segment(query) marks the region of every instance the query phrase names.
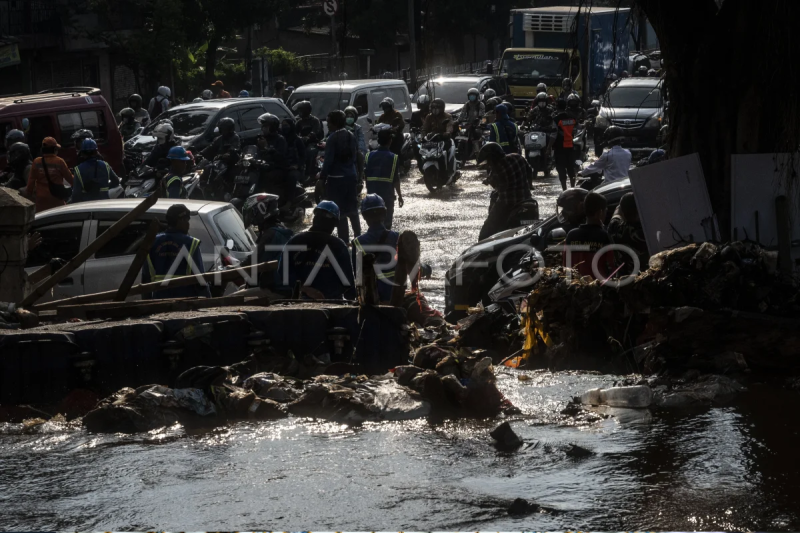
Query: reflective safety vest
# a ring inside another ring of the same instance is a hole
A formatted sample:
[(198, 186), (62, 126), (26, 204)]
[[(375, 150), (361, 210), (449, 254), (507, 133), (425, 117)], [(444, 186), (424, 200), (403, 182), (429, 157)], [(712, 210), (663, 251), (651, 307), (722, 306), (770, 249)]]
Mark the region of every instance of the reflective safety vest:
[[(518, 148), (517, 136), (518, 132), (517, 126), (512, 122), (505, 120), (501, 122), (495, 122), (491, 124), (493, 136), (493, 141), (498, 143), (503, 148), (506, 153), (516, 152)], [(510, 138), (508, 130), (505, 128), (510, 124), (513, 128), (513, 137)]]
[[(150, 278), (151, 282), (163, 281), (172, 267), (173, 262), (178, 256), (182, 247), (187, 247), (189, 257), (194, 257), (197, 250), (200, 244), (200, 240), (186, 235), (174, 233), (165, 233), (157, 236), (150, 253), (147, 255), (147, 266), (149, 270)], [(188, 275), (192, 275), (191, 263), (185, 259), (181, 259), (186, 263), (185, 269), (181, 268), (180, 264), (173, 274), (173, 277)], [(156, 252), (155, 264), (151, 256), (155, 250)], [(202, 258), (197, 268), (202, 268)]]
[(174, 174), (168, 174), (161, 180), (164, 187), (164, 195), (168, 198), (186, 198), (187, 196), (185, 188), (183, 186), (182, 177)]
[[(355, 257), (358, 254), (367, 254), (371, 253), (376, 256), (375, 265), (384, 265), (390, 263), (394, 256), (382, 251), (376, 251), (363, 248), (378, 245), (388, 246), (396, 249), (399, 237), (399, 233), (387, 229), (381, 225), (377, 228), (373, 227), (363, 234), (353, 240), (354, 250), (353, 249), (354, 261), (353, 265), (355, 269), (357, 264)], [(381, 301), (386, 302), (390, 301), (395, 277), (395, 271), (393, 267), (392, 270), (381, 270), (376, 272), (378, 292)]]
[(396, 177), (397, 166), (399, 157), (388, 149), (380, 148), (365, 155), (365, 169), (367, 194), (377, 194), (383, 198), (385, 202), (393, 202), (395, 197), (393, 184)]
[[(74, 174), (80, 186), (80, 191), (90, 194), (109, 191), (109, 181), (112, 171), (110, 165), (104, 161), (94, 159), (85, 162), (75, 167)], [(81, 167), (83, 167), (88, 179), (84, 182), (84, 176), (81, 172)], [(94, 168), (93, 174), (90, 177), (87, 168)]]

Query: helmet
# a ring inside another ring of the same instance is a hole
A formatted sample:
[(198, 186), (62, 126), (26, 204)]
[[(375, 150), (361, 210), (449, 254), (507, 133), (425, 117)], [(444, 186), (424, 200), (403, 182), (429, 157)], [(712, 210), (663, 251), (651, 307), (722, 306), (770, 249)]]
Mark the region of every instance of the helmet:
[(120, 117), (124, 119), (128, 118), (130, 119), (134, 119), (136, 113), (133, 109), (128, 107), (129, 108), (125, 108), (120, 111)]
[(205, 89), (201, 94), (202, 99), (205, 100), (209, 100), (213, 98), (213, 94), (211, 90), (209, 89)]
[(167, 159), (174, 160), (178, 160), (187, 161), (191, 160), (191, 158), (183, 147), (179, 146), (177, 146), (170, 148), (167, 155)]
[(240, 90), (239, 97), (242, 98), (246, 98), (250, 96), (248, 91), (246, 90), (242, 90), (241, 92)]
[(387, 107), (390, 109), (394, 109), (394, 102), (392, 98), (388, 97), (385, 97), (381, 102), (379, 106), (385, 112)]
[(261, 193), (252, 195), (246, 199), (242, 209), (245, 227), (248, 228), (252, 225), (258, 225), (267, 220), (278, 217), (279, 213), (279, 197), (272, 194)]
[(485, 102), (485, 109), (487, 113), (490, 112), (494, 111), (498, 103), (496, 99), (497, 98), (491, 98)]
[(357, 108), (353, 106), (349, 106), (344, 109), (345, 116), (352, 116), (356, 118), (357, 118), (359, 114)]
[(289, 86), (285, 88), (285, 90), (291, 93), (291, 92), (295, 91), (295, 87), (293, 86)]
[(504, 103), (509, 107), (511, 105), (506, 102), (503, 101), (500, 97), (496, 96), (492, 98), (489, 100), (493, 102), (495, 107)]
[(276, 116), (269, 113), (265, 113), (258, 117), (258, 121), (262, 128), (267, 128), (271, 132), (277, 131), (280, 125), (280, 119)]
[(607, 145), (611, 144), (615, 141), (619, 141), (625, 137), (623, 130), (618, 126), (611, 126), (606, 129), (604, 136), (604, 140)]
[(15, 129), (11, 129), (6, 135), (5, 139), (5, 143), (6, 147), (8, 147), (16, 143), (25, 143), (25, 134), (21, 130)]
[(374, 193), (365, 196), (361, 204), (361, 212), (362, 214), (369, 211), (379, 209), (386, 209), (385, 203), (382, 197)]
[(547, 106), (549, 98), (546, 92), (539, 92), (536, 97), (534, 101), (534, 105), (539, 105), (541, 107)]
[(638, 68), (638, 75), (641, 76), (647, 76), (648, 72), (648, 68), (647, 67), (643, 65)]
[(142, 107), (142, 97), (137, 94), (133, 94), (129, 96), (128, 102), (131, 107), (140, 108)]
[(439, 98), (435, 98), (431, 103), (431, 109), (435, 108), (439, 108), (443, 110), (445, 109), (446, 105), (443, 99)]
[(203, 98), (199, 97), (193, 100), (192, 103), (200, 103), (204, 101)]
[(562, 81), (562, 89), (569, 90), (571, 90), (573, 85), (571, 79), (569, 78), (564, 78)]
[(340, 218), (340, 211), (338, 206), (334, 201), (326, 200), (319, 203), (313, 211), (314, 214), (320, 216), (337, 220), (337, 222)]
[(29, 161), (31, 160), (31, 153), (28, 145), (21, 142), (17, 142), (12, 145), (8, 150), (8, 163), (11, 164), (15, 163), (20, 160)]
[(537, 93), (543, 93), (541, 92), (547, 93), (547, 85), (544, 83), (539, 83), (537, 86)]
[(165, 86), (160, 86), (158, 89), (158, 95), (168, 98), (171, 96), (171, 89)]
[(624, 78), (628, 78), (629, 76), (629, 74), (627, 70), (623, 70), (621, 74), (621, 77)]
[(171, 124), (165, 122), (161, 122), (155, 127), (153, 131), (153, 135), (157, 138), (157, 144), (163, 144), (169, 141), (173, 138), (174, 134), (174, 130)]
[(576, 224), (582, 221), (585, 215), (584, 201), (589, 192), (588, 190), (581, 188), (569, 188), (562, 192), (558, 198), (557, 203), (557, 207), (559, 208), (558, 219), (561, 223), (569, 223)]
[(476, 88), (473, 87), (468, 90), (467, 95), (469, 100), (472, 101), (476, 101), (480, 100), (480, 91)]
[(393, 73), (388, 71), (387, 71), (381, 76), (385, 79), (393, 79), (394, 77)]
[(507, 116), (509, 111), (509, 108), (504, 104), (500, 104), (495, 106), (495, 113), (499, 116)]
[(496, 92), (494, 89), (488, 88), (484, 91), (483, 96), (484, 100), (487, 100), (492, 98), (496, 96)]
[(96, 142), (92, 139), (84, 139), (80, 147), (80, 151), (85, 152), (90, 152), (97, 151), (98, 147)]
[(84, 139), (93, 139), (93, 134), (91, 130), (85, 129), (80, 129), (72, 134), (71, 138), (74, 142), (76, 147), (81, 146)]
[(651, 77), (657, 77), (657, 71), (654, 69), (649, 69), (647, 73), (648, 76)]
[(649, 155), (647, 164), (652, 164), (660, 162), (666, 159), (666, 152), (662, 149), (656, 149)]
[(218, 123), (217, 127), (218, 127), (221, 134), (229, 133), (233, 133), (235, 130), (235, 123), (233, 119), (229, 117), (226, 117), (221, 119)]
[(311, 103), (307, 99), (302, 101), (298, 102), (292, 107), (292, 111), (302, 115), (304, 112), (311, 113), (312, 107)]
[(581, 107), (580, 106), (580, 98), (578, 95), (574, 94), (570, 94), (567, 98), (567, 103), (568, 107), (573, 108)]
[(425, 94), (423, 94), (418, 97), (417, 102), (417, 107), (418, 109), (422, 109), (424, 107), (429, 107), (431, 103), (431, 99), (429, 95)]
[(479, 166), (483, 166), (492, 161), (505, 158), (506, 154), (502, 147), (497, 143), (493, 142), (489, 142), (482, 147), (478, 153), (477, 162)]

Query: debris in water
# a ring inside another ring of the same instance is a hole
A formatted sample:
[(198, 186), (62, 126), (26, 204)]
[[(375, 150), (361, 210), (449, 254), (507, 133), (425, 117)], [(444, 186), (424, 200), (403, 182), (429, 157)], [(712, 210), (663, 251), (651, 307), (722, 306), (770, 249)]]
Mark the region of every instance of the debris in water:
[(519, 447), (523, 444), (523, 442), (511, 427), (509, 422), (507, 421), (501, 424), (490, 433), (490, 436), (496, 441), (495, 443), (498, 449), (510, 451)]
[(521, 498), (517, 498), (511, 505), (507, 510), (508, 514), (514, 516), (523, 516), (531, 514), (538, 512), (541, 508), (538, 504), (532, 503), (525, 500)]

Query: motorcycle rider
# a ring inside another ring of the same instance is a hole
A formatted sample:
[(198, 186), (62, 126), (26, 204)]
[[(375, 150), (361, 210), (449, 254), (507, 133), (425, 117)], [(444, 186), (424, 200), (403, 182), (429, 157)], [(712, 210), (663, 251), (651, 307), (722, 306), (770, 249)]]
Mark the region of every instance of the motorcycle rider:
[(494, 97), (489, 99), (485, 103), (485, 110), (486, 112), (482, 120), (483, 123), (488, 125), (494, 123), (496, 120), (496, 106), (500, 105), (501, 101), (498, 97)]
[(473, 87), (468, 90), (467, 95), (468, 99), (463, 107), (458, 120), (462, 123), (467, 124), (468, 137), (472, 144), (472, 150), (474, 156), (480, 148), (481, 133), (476, 127), (485, 114), (485, 105), (480, 98), (480, 91)]
[(296, 121), (297, 130), (307, 147), (311, 141), (315, 143), (324, 139), (324, 132), (322, 122), (316, 116), (312, 115), (312, 105), (307, 99), (296, 103), (291, 110), (299, 117)]
[(27, 144), (20, 142), (12, 144), (8, 149), (7, 156), (8, 164), (3, 175), (0, 179), (0, 182), (4, 182), (1, 186), (16, 190), (26, 187), (30, 176), (32, 161), (31, 153)]
[(214, 96), (211, 90), (209, 89), (205, 89), (201, 94), (201, 98), (206, 101), (208, 100), (212, 100)]
[(572, 94), (567, 97), (567, 112), (580, 123), (584, 122), (586, 120), (587, 116), (585, 109), (581, 105), (581, 101), (580, 97), (576, 94)]
[(387, 246), (396, 251), (399, 237), (398, 233), (391, 230), (390, 224), (385, 223), (388, 211), (383, 198), (377, 194), (368, 194), (361, 203), (361, 213), (368, 226), (368, 231), (353, 240), (352, 255), (352, 263), (356, 271), (356, 276), (359, 281), (363, 280), (362, 274), (358, 271), (359, 267), (363, 268), (363, 258), (359, 261), (359, 255), (375, 254), (374, 265), (380, 268), (380, 272), (376, 272), (378, 296), (381, 303), (387, 305), (391, 300), (395, 277), (394, 264), (395, 252), (389, 253)]
[(423, 94), (418, 97), (416, 104), (418, 110), (413, 112), (410, 124), (411, 128), (421, 129), (425, 119), (430, 113), (430, 108), (431, 100), (430, 96), (426, 94)]
[(349, 216), (358, 211), (357, 196), (357, 172), (356, 168), (357, 152), (357, 144), (355, 138), (345, 127), (346, 121), (344, 113), (338, 109), (330, 112), (327, 118), (327, 122), (330, 133), (325, 148), (325, 157), (322, 169), (319, 174), (319, 178), (325, 182), (325, 199), (333, 201), (344, 216), (339, 218), (337, 232), (340, 239), (349, 243), (348, 217), (350, 218), (355, 237), (361, 233), (360, 222), (356, 215), (355, 220)]
[(109, 199), (109, 188), (119, 187), (120, 181), (109, 164), (98, 157), (98, 150), (97, 143), (92, 139), (85, 139), (80, 148), (82, 162), (74, 170), (74, 185), (72, 189), (72, 195), (69, 203), (77, 203), (88, 201)]
[(553, 126), (553, 121), (554, 109), (549, 103), (549, 96), (544, 92), (540, 92), (534, 100), (534, 103), (525, 121), (525, 123), (537, 128), (548, 128), (541, 131), (546, 131)]
[(200, 153), (206, 160), (212, 160), (219, 156), (226, 158), (229, 165), (236, 164), (236, 155), (241, 149), (241, 139), (235, 131), (235, 123), (233, 119), (229, 117), (225, 117), (220, 120), (217, 125), (220, 135), (215, 138), (210, 145), (203, 149)]
[[(452, 146), (451, 134), (452, 130), (452, 116), (445, 112), (446, 105), (443, 99), (435, 98), (431, 105), (431, 114), (427, 116), (424, 122), (422, 130), (422, 134), (426, 136), (430, 134), (439, 134), (445, 143), (444, 149), (446, 154), (450, 153)], [(450, 164), (449, 157), (446, 157), (445, 164)]]
[(390, 145), (392, 141), (392, 133), (388, 129), (378, 132), (378, 149), (368, 153), (366, 157), (366, 186), (368, 195), (378, 195), (382, 200), (385, 211), (385, 224), (388, 229), (392, 227), (395, 197), (395, 191), (400, 208), (404, 205), (398, 172), (398, 156), (390, 151)]
[(501, 104), (495, 108), (497, 118), (495, 122), (491, 124), (490, 131), (489, 142), (497, 143), (502, 147), (506, 154), (515, 153), (519, 153), (520, 149), (518, 134), (518, 129), (515, 123), (510, 120), (508, 114), (508, 110), (505, 105)]
[(280, 133), (280, 119), (272, 114), (266, 113), (259, 116), (258, 121), (261, 126), (261, 133), (258, 137), (257, 144), (259, 148), (258, 158), (263, 161), (269, 161), (274, 165), (272, 169), (261, 175), (262, 182), (268, 182), (275, 181), (281, 183), (281, 196), (279, 205), (283, 206), (291, 201), (294, 190), (295, 182), (289, 183), (290, 179), (288, 169), (288, 145), (286, 140)]
[(126, 108), (120, 111), (121, 122), (119, 123), (118, 128), (123, 138), (123, 141), (126, 141), (133, 137), (140, 127), (140, 124), (136, 122), (136, 112), (131, 108)]
[(391, 126), (394, 137), (392, 141), (391, 148), (392, 152), (401, 157), (399, 163), (402, 168), (402, 155), (401, 153), (404, 140), (403, 132), (405, 127), (405, 121), (401, 113), (394, 109), (394, 102), (392, 98), (386, 96), (379, 105), (383, 112), (378, 121), (379, 124), (387, 124)]
[(129, 107), (135, 111), (135, 120), (143, 127), (150, 123), (150, 115), (147, 110), (143, 108), (143, 101), (141, 96), (137, 94), (131, 94), (128, 100)]
[(182, 177), (187, 171), (191, 158), (183, 147), (179, 146), (174, 146), (169, 151), (167, 155), (170, 165), (169, 170), (165, 176), (161, 179), (161, 184), (163, 188), (162, 196), (168, 198), (186, 198), (187, 194), (182, 182)]
[(529, 184), (532, 180), (533, 171), (525, 158), (519, 154), (515, 153), (507, 154), (499, 144), (490, 142), (482, 147), (477, 158), (479, 167), (488, 167), (489, 173), (487, 181), (494, 189), (490, 203), (489, 214), (480, 232), (478, 241), (481, 241), (505, 229), (506, 223), (509, 215), (515, 206), (532, 197)]
[(605, 133), (605, 146), (612, 146), (602, 154), (598, 159), (582, 170), (578, 174), (582, 176), (590, 175), (595, 173), (602, 172), (604, 177), (604, 183), (606, 184), (622, 180), (627, 178), (631, 163), (632, 156), (630, 151), (621, 147), (621, 142), (624, 138), (624, 131), (618, 126), (610, 126)]
[(562, 101), (566, 103), (568, 97), (573, 94), (579, 96), (577, 92), (573, 88), (573, 81), (569, 78), (564, 78), (562, 81), (562, 89), (561, 93), (557, 96), (556, 102)]
[(168, 110), (171, 106), (170, 97), (171, 99), (171, 89), (165, 86), (160, 86), (157, 91), (157, 95), (151, 99), (148, 108), (149, 116), (155, 118), (159, 115)]
[(16, 129), (12, 129), (6, 134), (5, 139), (5, 145), (6, 151), (13, 145), (17, 143), (26, 143), (26, 138), (24, 133), (20, 130)]
[(557, 114), (554, 120), (557, 127), (557, 135), (554, 147), (554, 152), (555, 164), (563, 190), (567, 190), (566, 181), (567, 175), (569, 175), (571, 187), (575, 187), (575, 178), (576, 170), (574, 162), (574, 147), (573, 138), (574, 130), (577, 124), (577, 120), (566, 111), (566, 100), (557, 100)]
[(157, 143), (145, 161), (145, 165), (151, 167), (163, 170), (167, 165), (161, 160), (166, 159), (171, 149), (179, 145), (178, 141), (174, 138), (174, 130), (172, 124), (167, 121), (163, 121), (153, 129), (153, 136), (157, 138)]
[[(265, 193), (258, 193), (247, 198), (242, 209), (245, 228), (249, 228), (254, 225), (258, 230), (258, 237), (255, 252), (242, 262), (242, 267), (271, 261), (280, 260), (283, 246), (292, 238), (293, 232), (282, 224), (279, 219), (279, 196)], [(274, 286), (275, 276), (270, 272), (259, 277), (259, 286), (264, 287)], [(265, 248), (269, 246), (269, 251)]]
[(292, 198), (294, 194), (294, 190), (298, 182), (303, 183), (305, 174), (304, 162), (305, 160), (305, 146), (302, 141), (296, 134), (294, 121), (290, 118), (286, 118), (281, 121), (280, 132), (286, 141), (287, 145), (287, 154), (286, 158), (287, 170), (284, 180), (284, 197), (288, 199)]

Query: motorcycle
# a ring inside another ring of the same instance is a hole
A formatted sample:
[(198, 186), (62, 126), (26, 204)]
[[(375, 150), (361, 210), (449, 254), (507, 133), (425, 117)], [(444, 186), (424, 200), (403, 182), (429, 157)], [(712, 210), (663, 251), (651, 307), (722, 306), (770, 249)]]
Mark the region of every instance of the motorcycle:
[(202, 169), (198, 169), (182, 177), (182, 184), (186, 193), (186, 197), (189, 199), (193, 199), (202, 200), (206, 198), (202, 187)]
[(551, 140), (555, 137), (556, 133), (552, 132), (542, 131), (533, 126), (529, 130), (522, 133), (526, 158), (533, 169), (535, 178), (541, 171), (547, 178), (555, 168), (555, 160), (552, 154), (551, 148), (552, 144)]
[[(462, 166), (466, 165), (466, 161), (475, 158), (483, 145), (487, 142), (489, 135), (488, 125), (482, 124), (479, 118), (468, 124), (460, 122), (456, 125), (457, 133), (455, 138), (456, 150), (456, 155)], [(476, 130), (480, 130), (480, 138), (476, 139), (477, 135)]]
[(432, 192), (445, 186), (453, 184), (460, 175), (457, 164), (455, 143), (450, 143), (450, 149), (446, 149), (446, 142), (442, 140), (440, 134), (429, 134), (420, 148), (420, 158), (422, 162), (422, 171), (425, 184), (429, 191)]
[(410, 170), (412, 160), (418, 160), (419, 148), (423, 140), (421, 132), (419, 128), (412, 128), (410, 132), (404, 134), (404, 143), (401, 152), (403, 160), (403, 165), (407, 174)]
[(586, 123), (581, 123), (577, 125), (573, 134), (573, 147), (575, 156), (577, 160), (586, 161), (588, 158), (588, 128)]
[(225, 179), (227, 175), (229, 167), (227, 163), (221, 158), (217, 158), (205, 164), (201, 173), (202, 175), (201, 186), (204, 190), (204, 194), (207, 198), (219, 201), (229, 202), (233, 196), (232, 189), (232, 184)]
[(159, 172), (156, 168), (147, 166), (143, 162), (134, 170), (132, 174), (126, 182), (125, 195), (126, 198), (141, 198), (150, 196), (156, 189), (161, 176)]

